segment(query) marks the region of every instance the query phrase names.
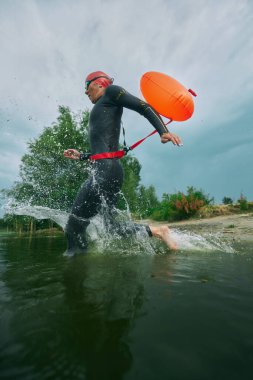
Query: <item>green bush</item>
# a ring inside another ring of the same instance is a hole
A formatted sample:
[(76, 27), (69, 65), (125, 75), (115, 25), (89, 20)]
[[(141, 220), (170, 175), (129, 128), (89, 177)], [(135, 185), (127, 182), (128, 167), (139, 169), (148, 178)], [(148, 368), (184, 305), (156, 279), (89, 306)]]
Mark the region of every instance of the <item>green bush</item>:
[(203, 190), (198, 190), (193, 187), (187, 187), (187, 195), (182, 192), (178, 192), (174, 194), (164, 194), (159, 206), (155, 209), (151, 216), (154, 220), (163, 220), (174, 221), (178, 220), (187, 219), (195, 215), (196, 213), (202, 206), (207, 205), (213, 202), (213, 198), (210, 198), (209, 195), (204, 194)]
[(248, 210), (249, 206), (247, 200), (247, 198), (242, 194), (241, 194), (239, 199), (238, 201), (240, 208), (240, 210), (244, 211)]
[(233, 200), (229, 197), (224, 196), (223, 200), (222, 198), (222, 203), (225, 205), (233, 204)]

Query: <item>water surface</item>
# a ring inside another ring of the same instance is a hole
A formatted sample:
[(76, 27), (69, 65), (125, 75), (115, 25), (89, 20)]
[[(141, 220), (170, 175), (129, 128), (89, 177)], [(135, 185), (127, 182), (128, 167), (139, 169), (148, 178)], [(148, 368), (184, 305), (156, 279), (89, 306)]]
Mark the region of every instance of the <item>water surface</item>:
[(108, 249), (104, 251), (93, 249), (88, 255), (69, 258), (62, 256), (66, 243), (63, 237), (19, 237), (14, 234), (9, 235), (3, 234), (0, 239), (0, 379), (116, 379), (143, 379), (148, 380), (183, 379), (250, 379), (252, 375), (253, 353), (253, 244), (244, 242), (232, 252), (212, 249), (187, 249), (173, 254), (158, 249), (156, 254), (143, 251)]

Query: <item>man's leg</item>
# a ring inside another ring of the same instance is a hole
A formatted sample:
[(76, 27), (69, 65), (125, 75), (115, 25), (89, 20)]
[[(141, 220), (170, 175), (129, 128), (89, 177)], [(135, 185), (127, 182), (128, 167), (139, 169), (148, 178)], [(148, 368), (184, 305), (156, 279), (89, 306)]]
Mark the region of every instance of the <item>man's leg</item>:
[(166, 245), (166, 246), (172, 250), (177, 250), (177, 246), (176, 242), (172, 239), (169, 228), (166, 225), (156, 226), (140, 224), (129, 221), (130, 222), (120, 222), (116, 221), (117, 213), (112, 210), (115, 210), (110, 199), (110, 207), (108, 207), (108, 211), (109, 210), (107, 223), (110, 233), (115, 233), (125, 238), (139, 234), (142, 234), (150, 237), (154, 237), (159, 239), (163, 241)]
[(101, 197), (97, 188), (94, 184), (93, 179), (88, 179), (81, 188), (78, 193), (73, 205), (65, 230), (67, 237), (68, 244), (67, 247), (67, 253), (72, 254), (80, 252), (86, 252), (88, 244), (87, 243), (86, 230), (90, 222), (90, 218), (96, 215), (99, 207), (101, 203)]
[(177, 246), (176, 242), (172, 239), (169, 228), (165, 225), (159, 226), (155, 226), (139, 224), (131, 222), (124, 222), (122, 223), (112, 223), (111, 228), (111, 230), (115, 232), (119, 235), (123, 237), (127, 237), (139, 234), (142, 234), (150, 237), (154, 237), (159, 239), (163, 241), (166, 245), (166, 246), (172, 250), (177, 250)]
[(153, 236), (160, 239), (161, 240), (172, 250), (177, 250), (178, 248), (176, 243), (171, 237), (170, 230), (166, 225), (156, 226), (151, 226), (151, 225), (149, 226), (152, 236)]

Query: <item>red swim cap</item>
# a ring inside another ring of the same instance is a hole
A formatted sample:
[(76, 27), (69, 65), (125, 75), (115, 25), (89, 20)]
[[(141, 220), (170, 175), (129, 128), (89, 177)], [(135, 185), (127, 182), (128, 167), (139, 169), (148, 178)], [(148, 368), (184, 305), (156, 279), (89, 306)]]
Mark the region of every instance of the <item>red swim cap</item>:
[(97, 71), (89, 74), (86, 78), (85, 82), (85, 86), (86, 90), (87, 90), (90, 83), (94, 81), (96, 83), (101, 86), (106, 88), (107, 87), (113, 83), (113, 78), (109, 77), (107, 74), (101, 71)]

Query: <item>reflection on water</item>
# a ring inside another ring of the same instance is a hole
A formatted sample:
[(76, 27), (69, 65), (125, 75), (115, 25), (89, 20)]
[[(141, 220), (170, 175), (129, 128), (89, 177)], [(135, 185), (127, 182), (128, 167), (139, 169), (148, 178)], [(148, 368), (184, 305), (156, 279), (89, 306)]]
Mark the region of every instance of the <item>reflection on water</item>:
[(106, 260), (101, 256), (77, 256), (69, 260), (56, 253), (56, 248), (63, 247), (64, 243), (58, 244), (52, 239), (11, 239), (4, 242), (4, 258), (2, 262), (6, 267), (2, 274), (5, 289), (1, 304), (5, 310), (3, 320), (8, 326), (8, 332), (1, 344), (1, 356), (5, 369), (3, 373), (6, 377), (27, 376), (32, 372), (34, 378), (56, 378), (58, 373), (60, 378), (83, 378), (84, 374), (86, 379), (119, 379), (132, 365), (132, 356), (126, 338), (142, 305), (144, 295), (143, 280), (150, 265), (149, 257), (135, 257), (131, 260), (107, 255)]
[(105, 255), (94, 252), (85, 256), (77, 256), (70, 259), (62, 256), (66, 242), (61, 238), (20, 238), (4, 236), (0, 241), (0, 306), (1, 310), (0, 379), (151, 379), (247, 379), (253, 365), (253, 285), (253, 248), (251, 244), (240, 247), (240, 253), (216, 251), (187, 251), (170, 254), (151, 255), (143, 253), (126, 256), (112, 252)]

